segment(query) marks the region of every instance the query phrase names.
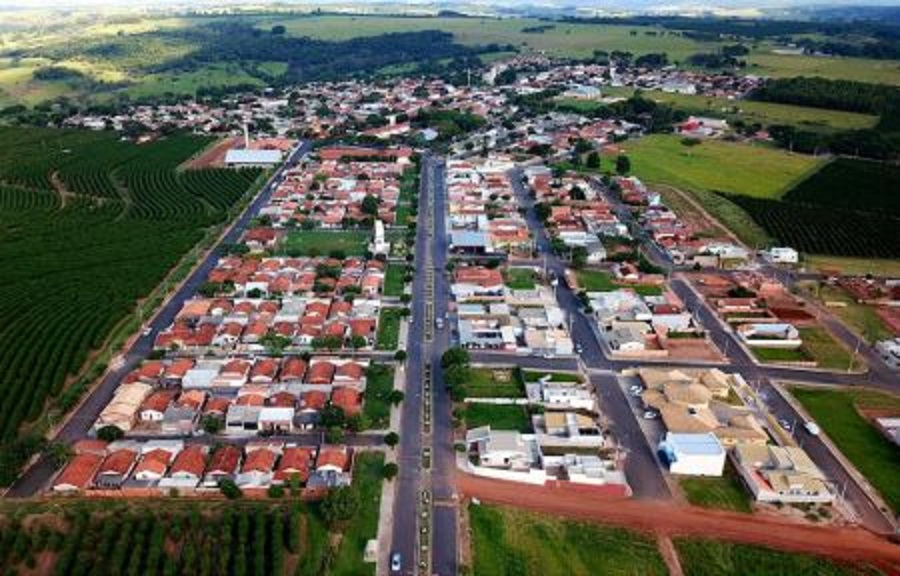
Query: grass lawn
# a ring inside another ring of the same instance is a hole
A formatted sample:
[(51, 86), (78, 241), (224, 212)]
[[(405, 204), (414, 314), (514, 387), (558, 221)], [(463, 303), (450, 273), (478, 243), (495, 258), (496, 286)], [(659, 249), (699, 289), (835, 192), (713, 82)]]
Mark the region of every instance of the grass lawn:
[(523, 433), (527, 433), (532, 431), (530, 419), (524, 407), (516, 405), (502, 405), (474, 403), (468, 403), (465, 409), (465, 417), (466, 427), (470, 429), (488, 425), (497, 430), (516, 430)]
[(480, 576), (524, 576), (665, 575), (667, 570), (654, 540), (650, 537), (623, 529), (561, 519), (505, 507), (478, 505), (470, 505), (468, 509), (472, 534), (473, 574)]
[(369, 428), (376, 429), (386, 429), (389, 425), (391, 404), (388, 397), (394, 388), (394, 367), (374, 364), (368, 369), (364, 402), (363, 413), (369, 422)]
[(384, 290), (384, 296), (402, 296), (405, 283), (404, 279), (405, 273), (405, 265), (394, 263), (387, 264), (385, 275)]
[(582, 379), (580, 375), (572, 373), (552, 373), (537, 371), (523, 371), (522, 375), (526, 382), (536, 382), (546, 375), (550, 374), (550, 381), (555, 382), (581, 382)]
[(769, 199), (776, 199), (826, 162), (809, 156), (793, 154), (766, 146), (728, 142), (721, 140), (706, 140), (697, 145), (687, 146), (681, 143), (682, 138), (674, 135), (652, 135), (622, 144), (630, 160), (633, 173), (646, 182), (669, 184), (685, 190), (712, 190)]
[(758, 361), (765, 363), (792, 362), (804, 362), (812, 360), (812, 357), (801, 348), (793, 349), (767, 348), (759, 347), (749, 347)]
[(893, 334), (872, 306), (859, 303), (844, 289), (838, 286), (824, 285), (820, 287), (813, 286), (808, 290), (822, 302), (838, 302), (843, 303), (844, 307), (832, 307), (828, 309), (863, 337), (870, 344), (881, 340), (893, 338)]
[(398, 345), (401, 317), (401, 310), (397, 308), (383, 308), (380, 312), (376, 340), (376, 349), (381, 350), (395, 350)]
[[(803, 342), (802, 349), (812, 357), (817, 363), (817, 367), (836, 370), (847, 370), (851, 363), (852, 352), (845, 348), (823, 328), (815, 327), (799, 328), (800, 335)], [(854, 362), (855, 367), (859, 367), (863, 360), (857, 358)]]
[(860, 389), (814, 389), (794, 386), (791, 391), (835, 444), (880, 493), (896, 514), (900, 509), (900, 461), (900, 447), (891, 443), (867, 420), (858, 413), (857, 409), (888, 409), (900, 414), (900, 397), (874, 390)]
[(363, 562), (364, 551), (367, 541), (376, 537), (378, 526), (384, 456), (380, 451), (357, 454), (354, 464), (352, 485), (359, 495), (360, 507), (344, 530), (340, 545), (334, 557), (331, 569), (327, 573), (336, 576), (355, 576), (375, 573), (375, 564)]
[(516, 290), (527, 290), (535, 288), (536, 284), (533, 270), (529, 268), (507, 268), (504, 273), (504, 276), (507, 287)]
[(748, 65), (744, 72), (748, 74), (761, 74), (778, 77), (809, 76), (819, 76), (827, 78), (854, 80), (864, 82), (900, 85), (900, 73), (896, 60), (877, 60), (861, 58), (827, 58), (808, 56), (783, 55), (771, 53), (753, 53), (746, 58)]
[(580, 289), (590, 292), (604, 292), (617, 290), (621, 286), (614, 284), (612, 275), (606, 271), (588, 270), (577, 270), (575, 274)]
[(676, 538), (673, 542), (679, 557), (685, 576), (793, 576), (797, 575), (834, 576), (860, 576), (866, 574), (878, 574), (879, 572), (859, 565), (855, 566), (837, 564), (828, 559), (808, 554), (787, 552), (753, 545), (698, 538)]
[(803, 261), (807, 268), (817, 271), (830, 270), (837, 270), (844, 274), (851, 275), (859, 275), (872, 274), (878, 276), (900, 276), (900, 260), (893, 260), (866, 258), (853, 258), (824, 255), (806, 255)]
[(502, 398), (515, 398), (524, 397), (524, 391), (519, 379), (516, 375), (514, 370), (505, 369), (473, 368), (470, 372), (470, 377), (464, 387), (466, 397), (474, 397), (489, 398), (493, 397)]
[(321, 230), (311, 230), (309, 231), (293, 231), (288, 234), (281, 247), (286, 254), (297, 256), (308, 256), (327, 255), (337, 252), (342, 252), (346, 256), (363, 256), (366, 251), (367, 245), (371, 237), (371, 232), (362, 230), (339, 231)]
[(630, 287), (632, 287), (636, 293), (642, 296), (660, 296), (663, 292), (663, 287), (655, 285), (634, 285)]
[(721, 509), (747, 513), (751, 512), (750, 497), (730, 464), (726, 468), (723, 477), (687, 477), (679, 479), (679, 484), (688, 501), (693, 505), (709, 508)]

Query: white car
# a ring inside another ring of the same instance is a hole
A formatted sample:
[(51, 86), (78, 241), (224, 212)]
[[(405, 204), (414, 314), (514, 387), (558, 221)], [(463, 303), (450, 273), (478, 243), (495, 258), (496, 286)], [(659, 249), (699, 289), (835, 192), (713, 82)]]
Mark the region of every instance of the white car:
[(659, 417), (659, 413), (655, 411), (651, 410), (648, 410), (643, 413), (643, 418), (649, 420), (657, 419)]
[(148, 336), (153, 333), (152, 332), (153, 329), (151, 327), (145, 328), (142, 332), (142, 336), (146, 337), (147, 336)]
[(396, 552), (391, 556), (391, 572), (401, 572), (401, 557), (400, 553)]
[(814, 422), (810, 421), (803, 424), (808, 433), (814, 436), (818, 436), (821, 431), (820, 427)]

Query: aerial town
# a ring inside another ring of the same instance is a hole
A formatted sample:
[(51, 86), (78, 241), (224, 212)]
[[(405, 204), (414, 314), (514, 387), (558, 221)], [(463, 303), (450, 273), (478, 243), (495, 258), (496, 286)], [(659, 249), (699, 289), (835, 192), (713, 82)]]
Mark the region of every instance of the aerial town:
[[(105, 103), (14, 104), (3, 73), (32, 53), (25, 24), (0, 45), (0, 135), (0, 161), (0, 262), (9, 275), (0, 282), (0, 388), (8, 393), (1, 414), (0, 574), (335, 574), (339, 575), (750, 574), (900, 574), (900, 220), (894, 119), (900, 76), (876, 82), (861, 72), (817, 80), (757, 63), (791, 58), (848, 64), (898, 60), (842, 53), (813, 39), (823, 25), (787, 20), (776, 35), (760, 24), (756, 46), (735, 31), (716, 32), (717, 50), (680, 59), (637, 47), (634, 54), (597, 45), (588, 57), (509, 43), (500, 27), (493, 47), (445, 46), (442, 60), (385, 60), (378, 74), (336, 73), (348, 64), (336, 55), (331, 76), (288, 61), (291, 79), (147, 99), (110, 93)], [(556, 42), (562, 26), (596, 26), (630, 46), (714, 42), (676, 16), (634, 16), (628, 25), (608, 22), (597, 16), (498, 17), (535, 42)], [(321, 41), (305, 23), (352, 28), (347, 14), (216, 11), (186, 17), (254, 22), (253, 35), (235, 24), (234, 41), (273, 51), (300, 26), (315, 62)], [(360, 15), (351, 18), (382, 23), (390, 42), (415, 42), (386, 24), (421, 16)], [(243, 75), (201, 51), (192, 65)], [(887, 22), (860, 28), (891, 50)], [(128, 32), (153, 46), (168, 23), (153, 32)], [(272, 80), (278, 57), (252, 70)], [(836, 22), (829, 31), (841, 38), (857, 28)], [(359, 61), (394, 50), (375, 43)], [(51, 83), (61, 64), (33, 72)], [(473, 20), (441, 11), (434, 21)], [(97, 81), (97, 90), (119, 90), (113, 80)], [(732, 21), (702, 16), (711, 29)]]

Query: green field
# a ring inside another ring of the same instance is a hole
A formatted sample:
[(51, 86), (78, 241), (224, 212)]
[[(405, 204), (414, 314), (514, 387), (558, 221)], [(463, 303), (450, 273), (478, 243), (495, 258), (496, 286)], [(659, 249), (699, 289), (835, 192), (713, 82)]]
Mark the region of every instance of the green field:
[[(844, 347), (824, 328), (817, 327), (799, 328), (800, 335), (803, 342), (802, 349), (812, 357), (820, 368), (839, 370), (847, 370), (851, 365), (851, 359), (852, 353)], [(854, 362), (858, 369), (862, 361), (858, 357)]]
[(679, 484), (687, 499), (692, 505), (710, 508), (721, 509), (747, 513), (751, 512), (750, 496), (733, 468), (729, 463), (726, 467), (724, 475), (720, 477), (686, 477), (679, 479)]
[(524, 433), (532, 432), (531, 420), (523, 406), (515, 405), (505, 405), (474, 403), (468, 403), (465, 409), (465, 417), (466, 427), (470, 429), (490, 425), (492, 429), (501, 430), (514, 430)]
[(534, 271), (529, 268), (507, 268), (504, 273), (505, 282), (507, 287), (514, 290), (529, 290), (535, 288), (536, 284)]
[(797, 575), (822, 576), (874, 576), (881, 573), (872, 568), (861, 565), (850, 565), (838, 564), (822, 557), (799, 553), (790, 553), (753, 545), (734, 543), (710, 539), (688, 538), (676, 538), (674, 542), (685, 576), (793, 576)]
[(797, 386), (790, 389), (792, 393), (842, 452), (881, 494), (884, 499), (895, 513), (900, 509), (900, 484), (896, 481), (900, 476), (900, 447), (891, 443), (868, 421), (857, 410), (890, 410), (900, 415), (900, 398), (883, 392), (866, 389), (811, 389)]
[(469, 372), (470, 376), (464, 386), (465, 396), (472, 398), (513, 398), (524, 397), (524, 390), (521, 382), (515, 370), (482, 368), (472, 368)]
[[(82, 370), (92, 351), (100, 349), (107, 341), (120, 346), (125, 338), (140, 327), (134, 311), (139, 302), (145, 319), (163, 295), (152, 291), (176, 267), (184, 274), (194, 260), (179, 261), (201, 240), (212, 241), (214, 228), (223, 223), (260, 174), (257, 170), (242, 172), (223, 170), (179, 171), (180, 164), (207, 144), (209, 140), (179, 135), (142, 146), (120, 141), (115, 133), (0, 128), (0, 255), (4, 276), (0, 288), (0, 320), (6, 328), (0, 335), (0, 389), (6, 398), (0, 410), (0, 445), (25, 437), (20, 432), (21, 423), (70, 409), (78, 398), (66, 392), (66, 383)], [(15, 463), (5, 460), (0, 467), (2, 481), (9, 482)], [(98, 366), (109, 359), (103, 356), (93, 359)], [(45, 400), (55, 398), (51, 411)], [(80, 382), (78, 390), (90, 383)]]
[(402, 316), (399, 308), (382, 308), (380, 312), (376, 337), (376, 350), (396, 350), (399, 343), (399, 335)]
[(684, 146), (680, 137), (672, 135), (652, 135), (624, 144), (625, 152), (631, 161), (632, 172), (646, 182), (666, 184), (688, 191), (700, 190), (717, 191), (768, 199), (778, 198), (797, 183), (823, 165), (825, 161), (808, 156), (793, 154), (761, 145), (752, 145), (715, 140), (706, 140), (695, 146)]
[(583, 378), (579, 374), (558, 372), (547, 372), (524, 370), (522, 373), (523, 379), (527, 382), (536, 382), (548, 375), (551, 377), (548, 379), (552, 382), (582, 382)]
[(666, 567), (653, 538), (623, 529), (560, 519), (504, 507), (477, 505), (470, 505), (468, 511), (472, 536), (473, 574), (479, 576), (590, 576), (599, 575), (624, 576), (638, 575), (647, 576), (667, 574)]
[(862, 275), (871, 274), (882, 277), (893, 277), (900, 276), (900, 259), (893, 260), (872, 258), (855, 258), (820, 255), (806, 255), (803, 262), (806, 267), (815, 271), (823, 271), (836, 270), (841, 273), (849, 275)]
[(613, 282), (613, 276), (609, 273), (604, 271), (590, 270), (578, 270), (575, 274), (580, 289), (590, 292), (603, 292), (614, 291), (620, 287)]
[(750, 349), (759, 362), (768, 363), (776, 363), (807, 362), (814, 360), (803, 348), (791, 349), (769, 348), (755, 346)]
[(396, 297), (403, 294), (405, 283), (404, 279), (405, 275), (405, 265), (394, 263), (389, 263), (386, 268), (384, 286), (384, 295)]
[(386, 429), (389, 425), (391, 404), (390, 395), (394, 388), (394, 367), (378, 364), (373, 364), (367, 371), (366, 388), (364, 394), (363, 414), (368, 422), (368, 427), (374, 429)]
[[(377, 537), (382, 481), (382, 472), (384, 465), (384, 455), (379, 452), (362, 452), (357, 454), (354, 464), (352, 489), (358, 493), (360, 505), (359, 509), (343, 530), (343, 534), (339, 544), (330, 559), (332, 562), (330, 570), (323, 571), (331, 576), (357, 576), (375, 573), (375, 564), (363, 562), (365, 548), (368, 541)], [(322, 571), (306, 573), (323, 573)]]
[(309, 256), (341, 254), (347, 257), (365, 255), (368, 243), (371, 238), (371, 232), (367, 231), (347, 230), (306, 230), (290, 232), (284, 240), (280, 249), (288, 255), (297, 256)]
[(893, 337), (893, 333), (877, 313), (873, 306), (859, 303), (849, 292), (838, 286), (825, 284), (820, 287), (816, 285), (808, 286), (807, 291), (823, 303), (841, 303), (844, 307), (830, 307), (831, 312), (837, 316), (846, 324), (852, 328), (870, 344)]
[(759, 51), (747, 57), (748, 66), (744, 71), (749, 74), (762, 74), (777, 77), (810, 76), (819, 76), (832, 79), (842, 79), (873, 83), (879, 83), (900, 85), (900, 64), (895, 60), (876, 60), (860, 58), (826, 58), (806, 56), (781, 55)]

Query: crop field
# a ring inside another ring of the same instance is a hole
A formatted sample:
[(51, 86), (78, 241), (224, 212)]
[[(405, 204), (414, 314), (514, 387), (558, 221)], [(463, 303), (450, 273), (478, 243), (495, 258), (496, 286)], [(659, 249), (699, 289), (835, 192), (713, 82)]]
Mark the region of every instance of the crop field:
[(754, 146), (717, 140), (706, 140), (694, 146), (685, 146), (679, 137), (670, 135), (652, 135), (624, 145), (625, 152), (630, 159), (633, 173), (646, 182), (667, 184), (686, 190), (698, 190), (716, 191), (767, 199), (778, 198), (794, 185), (823, 165), (824, 161), (808, 156), (794, 154), (764, 146)]
[(847, 211), (796, 203), (728, 194), (727, 199), (741, 208), (778, 244), (786, 245), (807, 253), (853, 257), (900, 258), (900, 226), (897, 218), (884, 215)]
[(863, 565), (848, 565), (835, 563), (825, 558), (807, 554), (786, 552), (754, 545), (734, 543), (710, 539), (690, 538), (676, 538), (674, 542), (685, 576), (790, 576), (803, 574), (821, 576), (874, 576), (881, 573), (874, 569)]
[(810, 414), (841, 451), (880, 493), (889, 506), (896, 512), (900, 509), (900, 485), (895, 481), (900, 475), (900, 448), (890, 442), (861, 414), (867, 411), (900, 414), (900, 398), (880, 391), (861, 389), (813, 389), (798, 386), (791, 388), (791, 392)]
[(46, 414), (46, 399), (60, 395), (68, 378), (82, 369), (92, 350), (99, 348), (115, 328), (205, 234), (205, 230), (224, 221), (229, 210), (250, 189), (260, 172), (256, 170), (241, 172), (221, 170), (178, 172), (176, 166), (207, 143), (202, 139), (178, 135), (140, 147), (119, 141), (115, 134), (35, 129), (0, 129), (0, 266), (4, 270), (0, 288), (0, 387), (5, 399), (0, 408), (0, 445), (15, 438), (22, 423)]
[(873, 161), (839, 158), (804, 180), (800, 182), (783, 196), (783, 200), (793, 202), (840, 209), (843, 214), (846, 209), (855, 212), (885, 214), (900, 218), (900, 197), (897, 193), (900, 188), (900, 169), (897, 165)]
[(478, 505), (470, 505), (468, 510), (472, 534), (473, 574), (480, 576), (583, 576), (599, 574), (617, 576), (635, 575), (650, 576), (667, 574), (666, 566), (652, 538), (623, 529), (560, 519), (505, 507)]

